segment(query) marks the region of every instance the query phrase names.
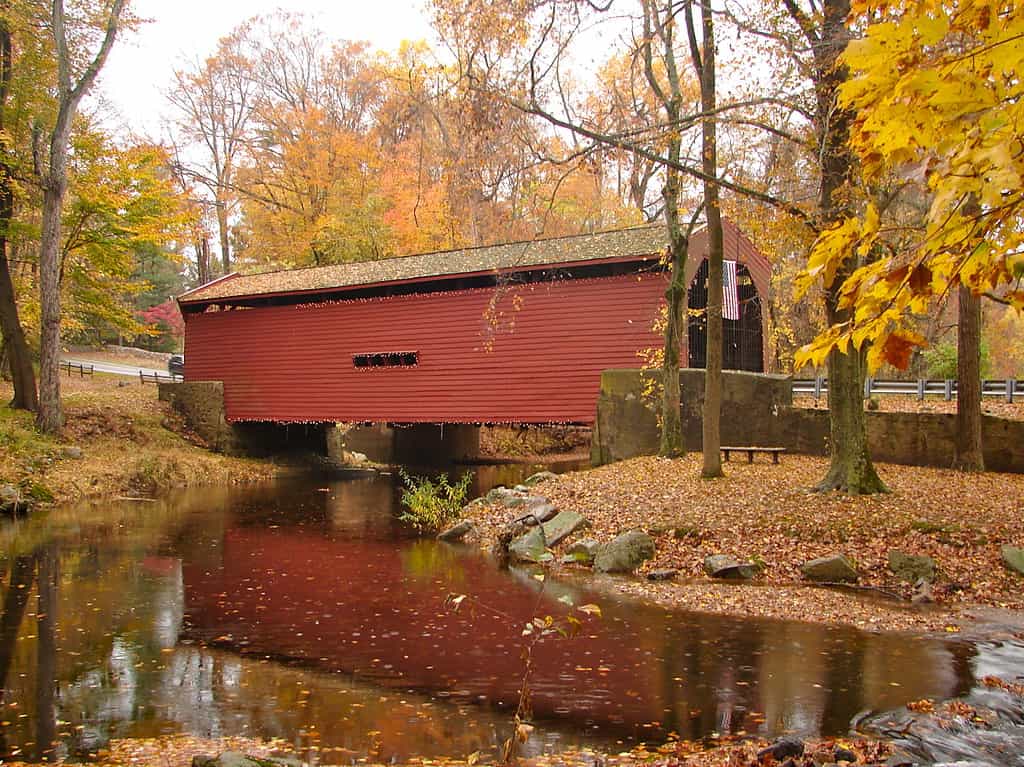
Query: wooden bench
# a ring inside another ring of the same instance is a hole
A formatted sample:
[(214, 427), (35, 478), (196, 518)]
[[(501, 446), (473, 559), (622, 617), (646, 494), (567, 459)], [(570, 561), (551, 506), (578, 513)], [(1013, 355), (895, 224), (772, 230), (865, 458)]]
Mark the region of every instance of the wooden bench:
[(742, 447), (730, 446), (722, 446), (721, 449), (727, 462), (730, 461), (730, 452), (746, 452), (748, 456), (748, 463), (752, 463), (754, 458), (755, 453), (771, 454), (774, 464), (779, 464), (779, 457), (781, 453), (785, 452), (785, 448), (779, 447), (764, 447), (746, 446)]

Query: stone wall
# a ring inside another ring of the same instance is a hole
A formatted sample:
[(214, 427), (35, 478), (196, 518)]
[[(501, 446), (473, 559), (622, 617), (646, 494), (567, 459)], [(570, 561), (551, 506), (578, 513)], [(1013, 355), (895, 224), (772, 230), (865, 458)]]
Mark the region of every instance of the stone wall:
[[(661, 432), (657, 415), (660, 406), (659, 373), (628, 369), (603, 371), (592, 443), (592, 462), (597, 465), (639, 455), (657, 453)], [(722, 444), (778, 444), (787, 426), (778, 414), (792, 408), (792, 387), (788, 377), (726, 370), (723, 374)], [(680, 372), (681, 410), (685, 443), (687, 450), (699, 450), (702, 443), (702, 413), (704, 390), (704, 370), (683, 368)], [(759, 435), (757, 442), (749, 442), (751, 433)]]
[[(785, 377), (727, 371), (723, 373), (722, 445), (782, 446), (790, 452), (826, 456), (830, 437), (828, 411), (792, 407), (791, 384)], [(592, 448), (592, 461), (596, 465), (657, 452), (659, 444), (658, 402), (644, 397), (645, 384), (657, 373), (635, 370), (608, 370), (602, 376)], [(867, 412), (867, 425), (872, 457), (881, 462), (942, 467), (951, 467), (955, 449), (956, 421), (955, 415), (878, 412)], [(982, 425), (986, 467), (992, 471), (1024, 473), (1024, 422), (985, 416)], [(683, 370), (681, 376), (683, 427), (688, 450), (700, 450), (702, 438), (700, 413), (703, 395), (703, 370)]]
[(242, 446), (234, 429), (226, 420), (225, 416), (223, 383), (218, 381), (203, 381), (199, 382), (158, 382), (159, 400), (170, 403), (172, 407), (184, 416), (193, 430), (217, 452), (233, 454), (241, 452)]

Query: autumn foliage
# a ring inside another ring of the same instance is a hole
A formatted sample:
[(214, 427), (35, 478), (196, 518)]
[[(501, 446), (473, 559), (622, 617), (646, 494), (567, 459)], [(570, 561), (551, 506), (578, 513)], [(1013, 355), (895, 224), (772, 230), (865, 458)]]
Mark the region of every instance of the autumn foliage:
[[(914, 319), (928, 313), (935, 299), (946, 296), (959, 285), (1020, 310), (1024, 305), (1021, 215), (1024, 210), (1024, 149), (1019, 128), (1024, 117), (1021, 78), (1024, 67), (1024, 19), (1014, 4), (969, 0), (950, 3), (914, 0), (894, 5), (869, 1), (854, 4), (855, 18), (866, 25), (863, 38), (852, 42), (844, 58), (853, 75), (842, 91), (843, 104), (856, 112), (850, 141), (860, 160), (867, 203), (862, 214), (846, 218), (818, 237), (802, 285), (817, 281), (829, 285), (841, 263), (855, 255), (866, 261), (841, 287), (841, 304), (852, 312), (850, 322), (834, 326), (798, 353), (798, 362), (820, 364), (831, 349), (862, 348), (871, 341), (870, 362), (905, 367), (912, 351), (927, 341), (914, 327)], [(894, 180), (904, 187), (918, 186), (928, 203), (923, 219), (915, 223), (886, 219), (885, 206), (870, 191)]]

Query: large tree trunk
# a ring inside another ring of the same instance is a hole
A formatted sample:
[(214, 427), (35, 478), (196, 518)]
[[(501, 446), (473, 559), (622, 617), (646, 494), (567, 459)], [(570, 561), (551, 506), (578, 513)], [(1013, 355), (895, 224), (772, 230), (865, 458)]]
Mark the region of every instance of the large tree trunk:
[(830, 444), (831, 462), (825, 478), (814, 487), (818, 491), (836, 490), (852, 494), (868, 494), (888, 491), (878, 476), (871, 461), (867, 447), (866, 415), (863, 406), (863, 387), (866, 367), (864, 355), (852, 350), (848, 355), (833, 351), (829, 357), (828, 397), (830, 421)]
[(959, 288), (957, 363), (957, 436), (956, 457), (954, 467), (962, 471), (979, 472), (984, 471), (984, 465), (981, 422), (981, 298), (962, 284)]
[(76, 82), (72, 82), (72, 54), (68, 47), (63, 0), (53, 0), (51, 11), (52, 30), (55, 42), (58, 78), (58, 108), (49, 143), (49, 166), (45, 170), (37, 165), (36, 172), (44, 193), (39, 268), (39, 284), (41, 308), (39, 409), (36, 424), (45, 433), (58, 433), (63, 425), (59, 373), (61, 309), (60, 294), (61, 271), (60, 262), (62, 205), (67, 185), (67, 154), (72, 125), (78, 106), (102, 67), (115, 40), (121, 14), (128, 0), (114, 0), (106, 14), (106, 31), (99, 49)]
[[(816, 112), (819, 134), (821, 166), (821, 182), (819, 194), (819, 212), (825, 224), (842, 219), (849, 212), (842, 193), (852, 172), (853, 160), (847, 145), (852, 114), (837, 107), (838, 88), (847, 78), (847, 70), (835, 62), (848, 45), (849, 35), (845, 22), (850, 10), (850, 0), (826, 0), (823, 6), (820, 36), (815, 50), (817, 103)], [(867, 440), (866, 417), (863, 406), (863, 386), (866, 370), (863, 352), (850, 347), (848, 355), (833, 351), (828, 358), (830, 433), (830, 464), (826, 477), (814, 488), (821, 491), (836, 490), (852, 494), (868, 494), (887, 491), (871, 463)], [(831, 285), (826, 286), (826, 313), (830, 325), (845, 321), (847, 312), (837, 310), (840, 287), (857, 265), (848, 261), (837, 272)]]
[[(31, 355), (19, 317), (15, 291), (7, 253), (9, 228), (13, 215), (14, 196), (11, 181), (11, 170), (5, 156), (0, 161), (0, 330), (9, 359), (13, 385), (13, 397), (10, 404), (12, 408), (34, 411), (38, 410), (38, 397)], [(10, 29), (5, 17), (0, 17), (0, 134), (5, 130), (5, 113), (12, 71), (12, 43)], [(6, 13), (9, 3), (0, 3), (0, 11)]]
[[(9, 360), (13, 384), (13, 397), (10, 403), (12, 408), (34, 411), (38, 410), (38, 398), (31, 354), (19, 317), (13, 283), (6, 252), (7, 248), (6, 237), (0, 237), (0, 328)], [(6, 227), (6, 222), (0, 220), (0, 227)]]
[(680, 225), (678, 211), (679, 180), (677, 171), (668, 170), (665, 188), (663, 192), (669, 241), (671, 264), (670, 284), (666, 291), (667, 319), (664, 335), (662, 375), (663, 395), (661, 414), (661, 438), (659, 454), (664, 457), (677, 457), (685, 453), (685, 443), (682, 431), (679, 375), (681, 342), (687, 326), (685, 270), (688, 256), (689, 242)]
[[(708, 283), (706, 358), (703, 417), (703, 454), (702, 477), (709, 478), (722, 476), (720, 420), (721, 416), (723, 340), (722, 306), (723, 302), (723, 238), (719, 199), (719, 185), (710, 179), (717, 179), (717, 143), (716, 121), (707, 117), (702, 124), (702, 168), (706, 178), (703, 185), (704, 202), (708, 231)], [(716, 85), (714, 28), (710, 0), (701, 0), (701, 11), (703, 38), (703, 55), (700, 68), (702, 113), (713, 114), (716, 107)]]
[[(52, 434), (59, 433), (63, 425), (63, 419), (59, 370), (60, 352), (60, 324), (61, 316), (59, 250), (61, 235), (61, 221), (62, 203), (66, 186), (63, 162), (64, 158), (51, 158), (51, 169), (48, 182), (44, 189), (43, 223), (40, 253), (39, 278), (41, 309), (39, 403), (37, 425), (44, 432)], [(63, 147), (67, 146), (65, 135)]]

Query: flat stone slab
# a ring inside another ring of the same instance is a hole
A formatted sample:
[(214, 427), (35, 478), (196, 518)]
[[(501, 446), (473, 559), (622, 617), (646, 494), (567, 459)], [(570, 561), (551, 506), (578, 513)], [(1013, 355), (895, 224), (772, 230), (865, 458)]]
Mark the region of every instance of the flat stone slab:
[(706, 573), (713, 578), (733, 580), (750, 580), (756, 575), (757, 566), (752, 563), (742, 563), (728, 555), (717, 554), (706, 557), (704, 561), (704, 568)]
[(462, 520), (446, 530), (442, 532), (437, 536), (439, 540), (450, 542), (456, 542), (461, 540), (474, 529), (471, 521), (467, 520)]
[(524, 480), (522, 484), (531, 487), (542, 482), (557, 479), (558, 475), (548, 471), (541, 471), (530, 476)]
[(571, 511), (561, 511), (542, 525), (547, 546), (552, 547), (556, 545), (576, 531), (587, 526), (588, 522), (583, 516)]
[(1005, 566), (1019, 574), (1024, 575), (1024, 548), (1016, 547), (1004, 544), (1001, 548), (1001, 556)]
[(542, 526), (535, 526), (526, 533), (511, 542), (508, 549), (509, 557), (512, 562), (539, 563), (552, 559), (552, 555), (547, 549), (546, 540)]

